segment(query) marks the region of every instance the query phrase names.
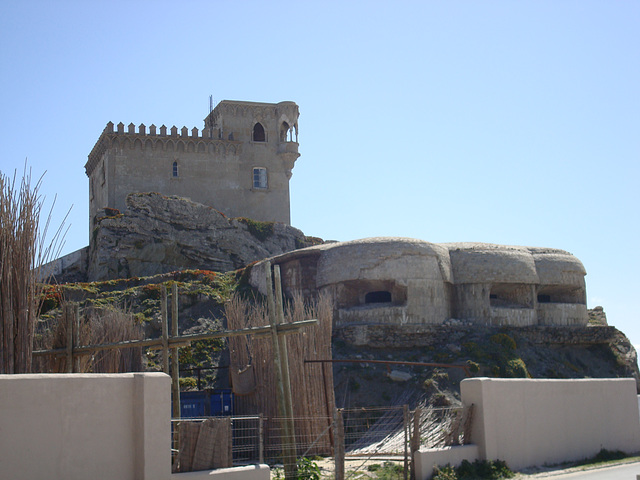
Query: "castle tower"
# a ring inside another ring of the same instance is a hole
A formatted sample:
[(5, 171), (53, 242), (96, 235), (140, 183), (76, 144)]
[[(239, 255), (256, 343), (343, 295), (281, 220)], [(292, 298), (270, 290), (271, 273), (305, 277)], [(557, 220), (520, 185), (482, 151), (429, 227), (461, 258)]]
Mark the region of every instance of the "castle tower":
[(124, 211), (126, 198), (131, 193), (152, 192), (183, 197), (212, 207), (231, 217), (246, 217), (256, 220), (290, 223), (289, 181), (296, 160), (299, 156), (297, 139), (299, 110), (295, 102), (282, 102), (275, 104), (224, 100), (220, 102), (205, 119), (205, 128), (199, 133), (197, 128), (192, 129), (161, 126), (130, 125), (108, 123), (88, 157), (85, 169), (90, 182), (90, 229), (100, 208), (111, 208)]

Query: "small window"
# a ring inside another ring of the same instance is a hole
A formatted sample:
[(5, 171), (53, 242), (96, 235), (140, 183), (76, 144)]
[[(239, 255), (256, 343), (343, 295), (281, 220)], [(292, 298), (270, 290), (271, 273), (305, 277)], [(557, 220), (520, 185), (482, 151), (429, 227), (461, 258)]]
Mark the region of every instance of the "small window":
[(253, 169), (253, 188), (260, 189), (268, 189), (267, 174), (267, 168), (258, 167)]
[(369, 292), (365, 295), (365, 304), (378, 303), (391, 303), (392, 298), (391, 296), (391, 292), (387, 291), (375, 291)]
[(174, 177), (178, 177), (178, 162), (176, 161), (173, 162), (172, 172), (172, 176)]
[(265, 142), (266, 140), (265, 132), (263, 126), (259, 122), (254, 125), (252, 138), (254, 142)]
[(543, 294), (539, 294), (537, 297), (538, 302), (541, 303), (551, 303), (551, 296), (549, 295)]

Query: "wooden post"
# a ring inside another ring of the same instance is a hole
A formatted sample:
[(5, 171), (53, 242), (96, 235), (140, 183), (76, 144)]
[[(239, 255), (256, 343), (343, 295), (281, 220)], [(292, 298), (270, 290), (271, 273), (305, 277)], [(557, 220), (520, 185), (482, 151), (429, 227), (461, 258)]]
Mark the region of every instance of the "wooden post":
[(422, 410), (420, 407), (416, 407), (413, 417), (413, 428), (411, 438), (411, 478), (415, 480), (416, 476), (415, 465), (415, 454), (419, 451), (420, 445), (420, 425)]
[[(80, 332), (80, 307), (79, 303), (74, 303), (73, 316), (73, 342), (72, 344), (73, 350), (80, 345), (80, 338), (79, 340)], [(74, 371), (80, 373), (80, 357), (73, 352)]]
[(403, 416), (404, 438), (404, 480), (408, 480), (409, 474), (409, 430), (410, 426), (409, 409), (408, 405), (405, 404), (403, 407)]
[(343, 418), (341, 409), (335, 409), (334, 414), (334, 426), (335, 434), (334, 432), (335, 443), (334, 447), (335, 453), (334, 459), (335, 463), (335, 480), (345, 480), (345, 442)]
[(163, 365), (163, 372), (168, 375), (170, 374), (169, 367), (169, 345), (168, 324), (167, 301), (167, 293), (165, 285), (161, 283), (160, 287), (161, 291), (161, 302), (162, 336), (162, 343)]
[[(331, 415), (329, 398), (327, 381), (325, 368), (327, 364), (325, 363), (321, 363), (322, 373), (323, 387), (325, 399), (326, 413), (327, 414), (328, 426), (331, 426)], [(332, 454), (334, 454), (334, 429), (329, 427), (329, 439), (332, 450)], [(329, 387), (333, 389), (333, 384)]]
[[(178, 347), (171, 348), (171, 367), (172, 389), (172, 417), (177, 418), (181, 417), (180, 410), (180, 397), (179, 374), (179, 364)], [(178, 292), (177, 283), (173, 282), (172, 287), (171, 300), (172, 322), (172, 338), (176, 338), (179, 336), (178, 313)]]
[(289, 423), (286, 418), (287, 412), (282, 367), (282, 361), (280, 355), (280, 341), (277, 328), (277, 316), (273, 290), (271, 264), (268, 262), (266, 276), (267, 298), (270, 322), (274, 363), (276, 378), (279, 413), (283, 422), (283, 461), (285, 473), (285, 479), (290, 480), (295, 479), (296, 474), (295, 447), (295, 443), (292, 437), (292, 433), (289, 428)]
[[(280, 354), (282, 367), (286, 414), (287, 418), (290, 423), (289, 428), (292, 434), (295, 445), (295, 431), (293, 405), (290, 376), (289, 359), (286, 338), (282, 337), (279, 340)], [(284, 315), (283, 300), (280, 271), (279, 265), (274, 265), (275, 302), (277, 317), (277, 325), (284, 324)]]
[(73, 329), (74, 323), (73, 316), (72, 305), (66, 305), (64, 309), (64, 314), (66, 325), (66, 373), (73, 373), (73, 356), (74, 340)]

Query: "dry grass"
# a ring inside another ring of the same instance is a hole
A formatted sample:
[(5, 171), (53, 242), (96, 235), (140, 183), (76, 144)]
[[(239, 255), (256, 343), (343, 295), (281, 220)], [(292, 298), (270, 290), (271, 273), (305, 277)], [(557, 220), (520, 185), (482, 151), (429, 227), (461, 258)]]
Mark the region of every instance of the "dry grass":
[[(67, 347), (68, 331), (69, 325), (75, 323), (75, 330), (74, 335), (77, 346), (99, 345), (131, 340), (142, 339), (144, 333), (141, 325), (137, 324), (132, 314), (128, 311), (116, 308), (102, 309), (87, 309), (76, 321), (75, 316), (75, 306), (70, 304), (63, 304), (62, 313), (58, 318), (49, 322), (49, 326), (38, 340), (38, 349), (58, 349)], [(123, 348), (98, 351), (92, 355), (77, 355), (74, 359), (73, 371), (79, 373), (122, 373), (142, 370), (142, 352), (140, 347)], [(66, 355), (48, 355), (39, 357), (34, 361), (33, 370), (46, 373), (61, 373), (67, 371)], [(68, 321), (71, 315), (73, 322)]]
[(15, 173), (12, 180), (0, 172), (0, 373), (27, 373), (31, 372), (34, 327), (41, 300), (42, 284), (37, 283), (42, 265), (59, 254), (63, 237), (62, 224), (53, 237), (52, 241), (48, 241), (47, 233), (51, 217), (50, 212), (42, 229), (40, 223), (44, 198), (39, 194), (42, 178), (32, 187), (31, 174), (25, 168), (21, 181), (17, 185)]

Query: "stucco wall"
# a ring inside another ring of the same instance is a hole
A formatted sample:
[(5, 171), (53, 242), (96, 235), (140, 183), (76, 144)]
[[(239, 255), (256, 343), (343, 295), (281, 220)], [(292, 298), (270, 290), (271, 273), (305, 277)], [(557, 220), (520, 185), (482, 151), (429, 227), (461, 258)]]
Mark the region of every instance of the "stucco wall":
[(453, 467), (457, 467), (465, 460), (473, 463), (478, 457), (478, 449), (477, 445), (471, 444), (468, 445), (438, 448), (434, 448), (422, 449), (413, 453), (413, 458), (415, 465), (416, 479), (421, 480), (426, 480), (431, 478), (436, 466), (443, 466), (450, 465)]
[(218, 480), (269, 480), (270, 470), (267, 465), (260, 465), (176, 474), (171, 474), (170, 377), (161, 373), (129, 373), (125, 374), (56, 374), (0, 375), (0, 478), (12, 479), (85, 480), (89, 479), (112, 480), (173, 480), (214, 478)]
[(92, 478), (107, 480), (147, 479), (152, 480), (168, 478), (170, 471), (170, 377), (159, 373), (136, 373), (132, 374), (66, 374), (0, 375), (0, 477), (15, 479), (45, 479), (84, 480)]
[(520, 469), (528, 466), (550, 464), (592, 457), (603, 448), (634, 453), (640, 451), (640, 422), (636, 392), (635, 379), (542, 380), (473, 378), (461, 381), (461, 390), (463, 405), (475, 405), (471, 442), (479, 446), (480, 458), (505, 460), (512, 469)]

